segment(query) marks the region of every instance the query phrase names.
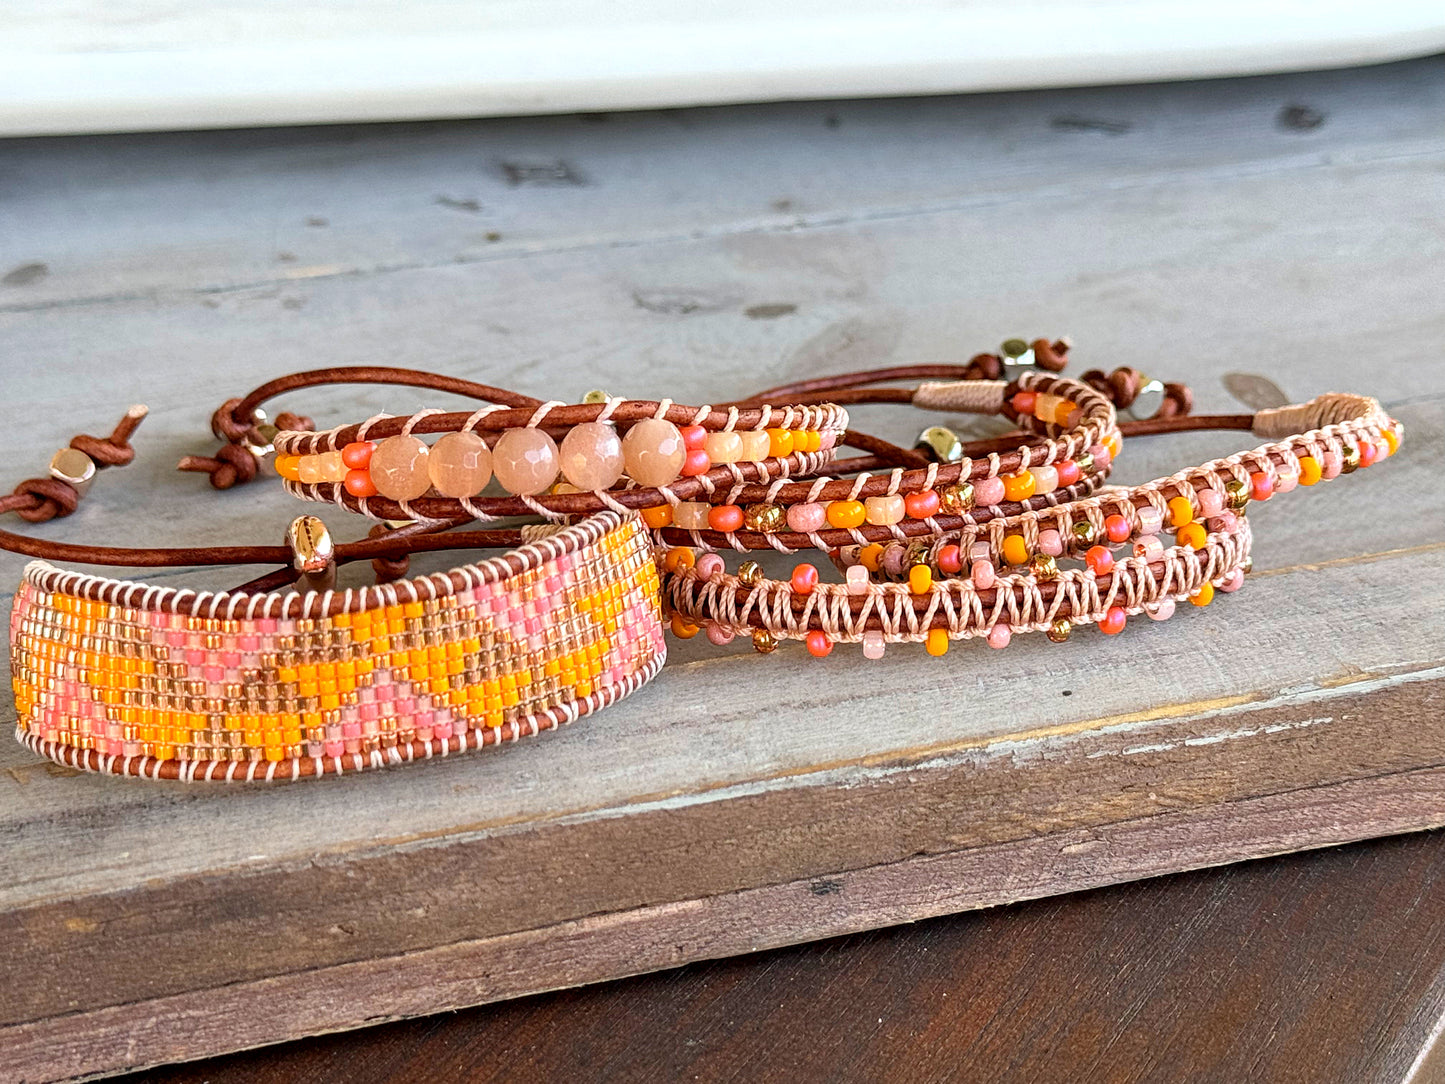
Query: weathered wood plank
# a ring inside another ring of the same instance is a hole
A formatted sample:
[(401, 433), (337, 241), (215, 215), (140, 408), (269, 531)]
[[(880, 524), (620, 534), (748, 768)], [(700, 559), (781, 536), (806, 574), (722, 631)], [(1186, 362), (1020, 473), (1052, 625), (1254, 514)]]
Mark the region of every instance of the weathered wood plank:
[[(590, 915), (630, 915), (665, 941), (692, 915), (681, 955), (726, 952), (696, 901), (902, 864), (918, 915), (974, 898), (924, 876), (913, 855), (949, 860), (1174, 815), (1189, 846), (1124, 851), (1099, 867), (1105, 880), (1439, 823), (1433, 794), (1368, 786), (1441, 767), (1437, 673), (1445, 666), (1445, 497), (1437, 472), (1445, 437), (1445, 383), (1430, 347), (1445, 331), (1437, 288), (1445, 241), (1430, 217), (1445, 163), (1439, 60), (1375, 71), (1222, 85), (848, 106), (863, 134), (849, 143), (847, 123), (798, 149), (809, 107), (610, 119), (605, 138), (560, 119), (343, 134), (323, 133), (10, 145), (0, 171), (26, 192), (24, 213), (3, 212), (4, 252), (63, 270), (0, 287), (5, 392), (38, 420), (0, 433), (0, 452), (20, 478), (79, 427), (99, 431), (137, 397), (152, 403), (135, 465), (101, 478), (76, 517), (36, 529), (51, 537), (115, 542), (273, 539), (296, 506), (271, 486), (218, 495), (169, 468), (182, 453), (210, 448), (205, 421), (220, 400), (287, 368), (388, 359), (566, 396), (593, 386), (714, 400), (788, 376), (903, 359), (956, 359), (1014, 330), (1075, 332), (1081, 366), (1129, 363), (1195, 384), (1202, 409), (1234, 409), (1219, 380), (1228, 370), (1264, 371), (1298, 398), (1336, 387), (1377, 393), (1409, 428), (1402, 454), (1377, 468), (1257, 510), (1257, 574), (1240, 595), (1114, 640), (1080, 637), (1067, 649), (1021, 639), (1004, 657), (960, 649), (943, 662), (899, 649), (881, 667), (681, 645), (656, 685), (586, 725), (499, 752), (367, 777), (267, 790), (155, 787), (68, 776), (0, 744), (0, 926), (7, 949), (0, 1020), (34, 1036), (68, 1034), (170, 997), (224, 1011), (302, 969), (323, 977), (441, 952), (452, 942), (533, 944)], [(498, 189), (543, 240), (471, 259), (398, 192), (428, 192), (493, 140), (509, 146), (620, 148), (608, 185)], [(346, 181), (351, 248), (326, 270), (289, 279), (270, 266), (268, 225), (308, 213), (291, 189), (296, 176), (319, 189)], [(1119, 476), (1136, 481), (1251, 443), (1244, 433), (1131, 442)], [(1266, 818), (1277, 834), (1230, 852), (1213, 824), (1253, 802), (1293, 809), (1303, 793), (1322, 795), (1309, 824)], [(1296, 154), (1266, 121), (1302, 85), (1339, 104)], [(321, 1028), (458, 1003), (467, 981), (425, 972), (406, 1007), (359, 1003)], [(1071, 103), (1079, 116), (1106, 102), (1137, 118), (1139, 142), (1044, 123)], [(39, 181), (58, 166), (88, 201), (117, 200), (114, 223), (90, 232)], [(788, 178), (821, 210), (796, 222), (748, 220)], [(324, 422), (423, 402), (352, 391), (313, 408)], [(542, 984), (616, 973), (614, 950), (581, 943), (586, 953)], [(897, 900), (861, 884), (851, 897), (864, 925), (898, 920)], [(1055, 880), (1043, 857), (999, 898), (1104, 880)], [(710, 177), (702, 147), (737, 144), (737, 179)], [(931, 419), (879, 411), (866, 419), (903, 439)], [(282, 1037), (265, 1008), (248, 999), (251, 1043)], [(146, 1032), (128, 1065), (170, 1057), (165, 1037)], [(837, 930), (804, 908), (785, 940)], [(210, 161), (163, 181), (165, 165), (189, 154)], [(197, 1021), (195, 1054), (216, 1034)], [(343, 538), (359, 528), (328, 511)]]

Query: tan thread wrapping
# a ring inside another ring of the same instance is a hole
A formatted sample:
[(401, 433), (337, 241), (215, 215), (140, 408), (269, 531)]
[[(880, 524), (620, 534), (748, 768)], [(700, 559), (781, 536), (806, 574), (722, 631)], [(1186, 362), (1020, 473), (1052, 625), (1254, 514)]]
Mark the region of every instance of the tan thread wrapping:
[(1305, 403), (1261, 410), (1254, 415), (1253, 432), (1258, 436), (1268, 439), (1279, 439), (1323, 429), (1377, 413), (1382, 413), (1380, 404), (1373, 398), (1344, 393), (1328, 393)]
[(945, 382), (926, 382), (919, 385), (913, 394), (912, 405), (921, 409), (953, 413), (996, 414), (1002, 412), (1008, 383), (1004, 381), (949, 381)]

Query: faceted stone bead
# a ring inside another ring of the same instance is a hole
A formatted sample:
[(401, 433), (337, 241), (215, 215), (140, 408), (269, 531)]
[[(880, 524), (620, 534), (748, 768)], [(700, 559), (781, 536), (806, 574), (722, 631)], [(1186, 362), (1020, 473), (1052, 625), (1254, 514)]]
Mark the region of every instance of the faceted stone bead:
[(383, 497), (398, 501), (408, 501), (424, 495), (432, 484), (428, 471), (429, 448), (423, 441), (412, 435), (399, 435), (379, 441), (369, 462), (369, 471), (376, 490)]
[(432, 447), (428, 459), (428, 471), (432, 486), (442, 497), (467, 498), (480, 493), (490, 480), (492, 473), (492, 455), (482, 438), (473, 432), (456, 432), (443, 435)]
[(629, 477), (643, 487), (655, 487), (669, 485), (681, 475), (687, 452), (681, 431), (672, 423), (662, 419), (645, 419), (632, 426), (621, 440), (625, 469)]
[(621, 441), (614, 427), (607, 423), (588, 422), (576, 425), (565, 435), (560, 448), (560, 464), (562, 472), (567, 481), (584, 491), (604, 490), (615, 484), (622, 475), (624, 467), (624, 455)]
[(543, 492), (555, 481), (559, 467), (559, 454), (556, 444), (549, 435), (537, 428), (519, 427), (505, 431), (493, 447), (493, 470), (498, 481), (508, 492), (519, 495), (533, 495)]

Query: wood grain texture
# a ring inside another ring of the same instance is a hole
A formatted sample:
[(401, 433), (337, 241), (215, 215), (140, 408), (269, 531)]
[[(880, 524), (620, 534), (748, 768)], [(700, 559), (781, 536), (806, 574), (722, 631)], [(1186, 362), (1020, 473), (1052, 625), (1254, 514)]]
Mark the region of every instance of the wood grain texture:
[[(0, 1068), (57, 1076), (153, 1063), (1036, 895), (1439, 824), (1445, 658), (1444, 379), (1431, 347), (1445, 332), (1437, 287), (1445, 240), (1430, 216), (1445, 165), (1445, 62), (1435, 59), (1373, 70), (1223, 83), (913, 102), (841, 103), (629, 117), (11, 143), (0, 174), (0, 247), (18, 262), (0, 278), (5, 390), (37, 420), (0, 433), (3, 462), (33, 463), (79, 428), (100, 431), (142, 394), (151, 405), (136, 464), (104, 477), (75, 517), (38, 528), (49, 537), (112, 541), (274, 540), (297, 507), (273, 486), (216, 494), (170, 468), (179, 455), (211, 448), (205, 420), (220, 401), (285, 368), (389, 360), (571, 398), (594, 386), (703, 402), (804, 374), (893, 361), (958, 359), (1013, 332), (1074, 332), (1081, 366), (1127, 364), (1194, 383), (1202, 410), (1233, 409), (1221, 379), (1231, 371), (1266, 372), (1297, 399), (1337, 387), (1377, 394), (1408, 428), (1402, 453), (1379, 467), (1256, 510), (1257, 572), (1241, 594), (1113, 640), (1081, 635), (1066, 649), (1023, 637), (1003, 655), (958, 649), (943, 662), (899, 649), (881, 667), (683, 644), (654, 685), (593, 721), (497, 752), (365, 777), (273, 789), (155, 787), (70, 775), (5, 742), (0, 755)], [(1249, 443), (1244, 433), (1130, 442), (1118, 477), (1137, 482)], [(434, 404), (353, 390), (308, 407), (323, 423)], [(936, 418), (879, 410), (865, 420), (901, 440)], [(1314, 102), (1328, 119), (1306, 133), (1275, 123), (1280, 108)], [(1065, 116), (1115, 118), (1123, 132), (1052, 123)], [(851, 891), (817, 895), (807, 885), (857, 880)], [(339, 537), (361, 531), (330, 510)], [(184, 572), (165, 582), (228, 582)]]
[(737, 1081), (1093, 1081), (1122, 1084), (1352, 1081), (1356, 1084), (1431, 1084), (1428, 1043), (1445, 1009), (1445, 838), (1433, 833), (1189, 874), (948, 918), (523, 1000), (148, 1073), (148, 1084), (257, 1084), (343, 1076), (353, 1084), (436, 1080), (529, 1082), (565, 1079)]

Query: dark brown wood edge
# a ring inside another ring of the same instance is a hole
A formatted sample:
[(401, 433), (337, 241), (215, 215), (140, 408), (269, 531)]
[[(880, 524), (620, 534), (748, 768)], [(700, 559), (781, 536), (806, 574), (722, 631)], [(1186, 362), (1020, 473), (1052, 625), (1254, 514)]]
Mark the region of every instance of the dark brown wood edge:
[[(1187, 869), (1445, 825), (1445, 679), (1434, 676), (1337, 690), (1322, 698), (1152, 724), (1146, 738), (1130, 730), (1074, 735), (1067, 752), (980, 773), (976, 759), (927, 756), (874, 779), (776, 791), (583, 823), (543, 825), (441, 845), (318, 859), (284, 874), (204, 879), (37, 907), (0, 916), (0, 941), (11, 947), (0, 968), (9, 1025), (0, 1029), (0, 1077), (59, 1079), (185, 1059), (937, 915)], [(1049, 790), (1071, 793), (1067, 809), (1039, 805)], [(547, 892), (566, 878), (569, 915)], [(1184, 740), (1228, 733), (1235, 737), (1199, 745)], [(1154, 789), (1164, 779), (1183, 780), (1165, 794)]]

